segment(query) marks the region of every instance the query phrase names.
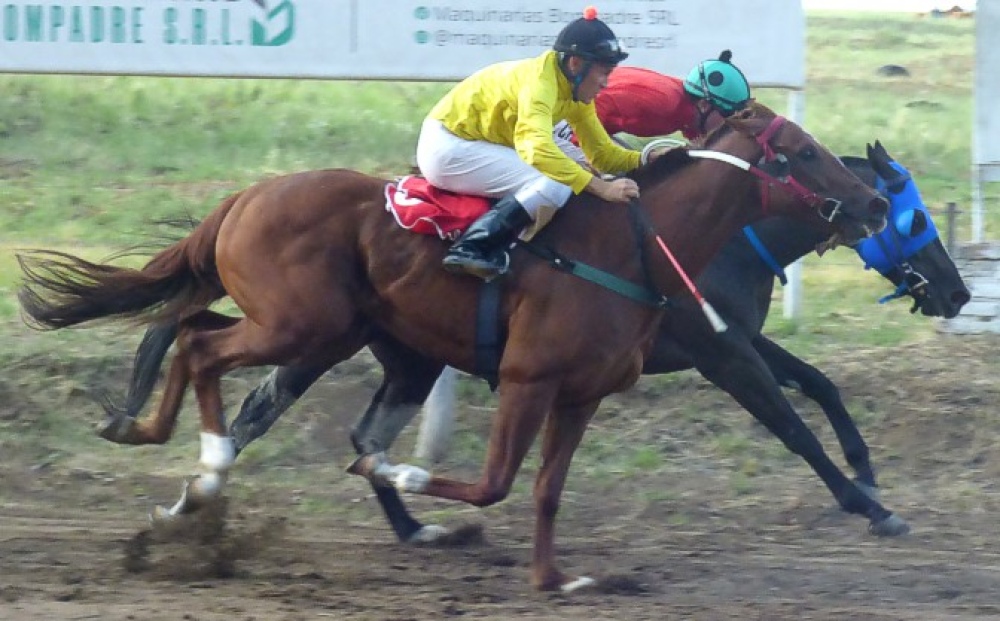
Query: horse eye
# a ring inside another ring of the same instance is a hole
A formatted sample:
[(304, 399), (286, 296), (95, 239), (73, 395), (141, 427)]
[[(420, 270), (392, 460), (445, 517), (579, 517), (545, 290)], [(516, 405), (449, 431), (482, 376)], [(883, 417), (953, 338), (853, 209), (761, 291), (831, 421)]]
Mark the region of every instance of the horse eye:
[(798, 154), (799, 159), (807, 161), (815, 159), (817, 157), (817, 153), (814, 147), (808, 146), (800, 150)]

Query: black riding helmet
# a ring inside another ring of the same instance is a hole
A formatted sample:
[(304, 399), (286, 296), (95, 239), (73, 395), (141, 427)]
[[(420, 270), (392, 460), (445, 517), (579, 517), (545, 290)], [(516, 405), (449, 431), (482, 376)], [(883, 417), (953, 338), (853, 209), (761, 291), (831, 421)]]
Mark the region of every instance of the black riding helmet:
[[(570, 80), (573, 87), (573, 96), (576, 101), (578, 88), (589, 72), (593, 63), (616, 65), (628, 57), (616, 35), (605, 23), (598, 19), (596, 7), (588, 6), (584, 11), (583, 16), (570, 23), (559, 33), (553, 46), (554, 50), (561, 53), (560, 65), (564, 73)], [(570, 56), (578, 56), (586, 61), (583, 70), (577, 75), (570, 75), (567, 66), (567, 61)]]

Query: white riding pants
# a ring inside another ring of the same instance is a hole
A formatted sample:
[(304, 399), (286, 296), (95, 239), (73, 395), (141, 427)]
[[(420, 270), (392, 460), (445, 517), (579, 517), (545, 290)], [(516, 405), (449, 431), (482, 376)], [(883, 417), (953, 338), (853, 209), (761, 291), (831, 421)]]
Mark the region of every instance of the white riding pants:
[(540, 214), (545, 222), (555, 210), (561, 208), (572, 196), (572, 188), (553, 180), (522, 160), (513, 148), (484, 141), (465, 140), (453, 134), (435, 119), (428, 118), (423, 123), (417, 145), (417, 164), (423, 175), (435, 186), (454, 192), (497, 198), (512, 194), (536, 221)]

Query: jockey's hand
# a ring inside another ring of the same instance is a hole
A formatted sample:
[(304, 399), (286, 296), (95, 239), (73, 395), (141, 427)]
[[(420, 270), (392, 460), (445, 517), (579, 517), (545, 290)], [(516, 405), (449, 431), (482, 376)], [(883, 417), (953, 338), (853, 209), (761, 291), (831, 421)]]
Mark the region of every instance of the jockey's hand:
[(624, 203), (639, 197), (639, 189), (637, 183), (633, 180), (629, 178), (618, 178), (610, 181), (606, 181), (595, 176), (585, 188), (588, 191), (609, 202)]

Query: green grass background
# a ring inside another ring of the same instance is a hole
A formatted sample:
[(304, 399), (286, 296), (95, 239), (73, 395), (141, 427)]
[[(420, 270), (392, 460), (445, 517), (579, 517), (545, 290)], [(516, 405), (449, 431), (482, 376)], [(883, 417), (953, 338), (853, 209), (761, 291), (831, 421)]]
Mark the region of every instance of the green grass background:
[[(14, 319), (17, 309), (11, 297), (18, 278), (12, 251), (26, 247), (60, 247), (99, 257), (148, 237), (153, 219), (208, 213), (224, 195), (268, 175), (312, 168), (343, 166), (386, 175), (405, 171), (410, 165), (421, 118), (449, 84), (16, 75), (0, 77), (0, 181), (3, 196), (0, 211), (0, 318)], [(974, 35), (973, 20), (930, 19), (904, 15), (812, 13), (808, 17), (806, 128), (838, 154), (863, 154), (865, 143), (879, 138), (914, 174), (940, 226), (944, 226), (944, 205), (951, 200), (960, 206), (956, 238), (969, 239), (969, 183)], [(774, 313), (768, 326), (806, 349), (827, 338), (858, 338), (871, 343), (896, 343), (926, 335), (932, 324), (911, 322), (902, 302), (887, 307), (871, 304), (886, 289), (874, 274), (864, 273), (848, 249), (823, 258), (806, 259), (803, 316), (793, 323)], [(761, 89), (757, 98), (778, 110), (785, 110), (787, 93)], [(1000, 227), (995, 193), (988, 195), (987, 233), (995, 236)], [(910, 78), (880, 78), (876, 68), (887, 63), (907, 66)]]

